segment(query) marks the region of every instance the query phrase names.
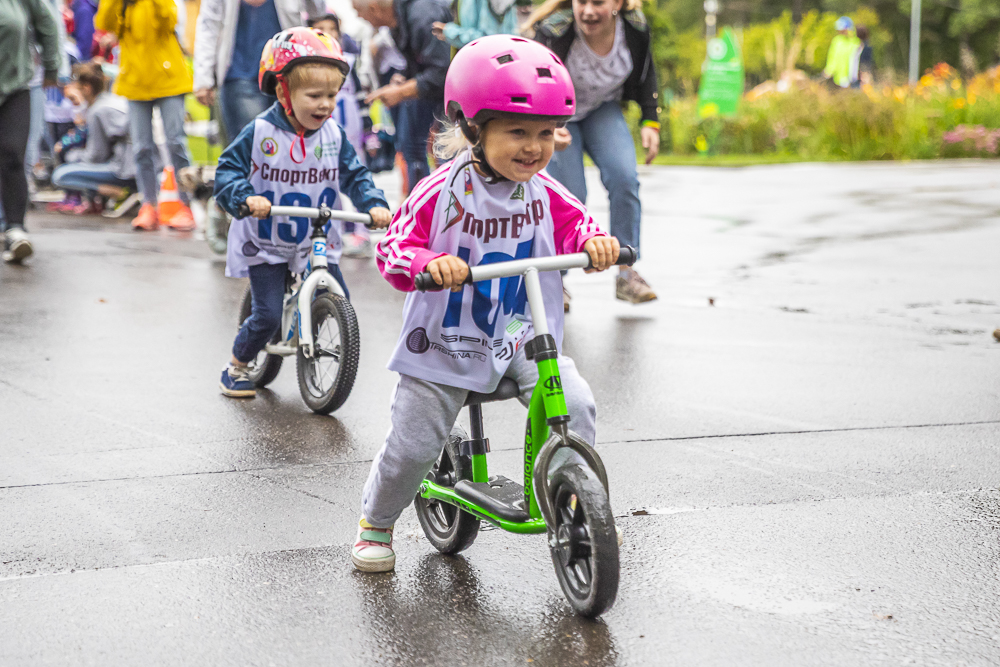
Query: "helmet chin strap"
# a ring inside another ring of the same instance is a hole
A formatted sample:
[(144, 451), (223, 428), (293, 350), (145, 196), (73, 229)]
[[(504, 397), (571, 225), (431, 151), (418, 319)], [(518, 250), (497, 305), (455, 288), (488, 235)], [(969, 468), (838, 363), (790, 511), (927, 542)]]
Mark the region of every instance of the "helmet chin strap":
[(487, 184), (494, 184), (509, 181), (509, 179), (496, 172), (488, 163), (486, 159), (483, 147), (480, 141), (480, 130), (470, 124), (463, 114), (459, 114), (458, 119), (460, 127), (465, 137), (472, 145), (473, 164), (474, 162), (486, 176), (485, 180)]
[[(293, 111), (287, 82), (283, 75), (278, 73), (276, 79), (280, 85), (276, 87), (277, 96), (288, 118), (297, 120)], [(306, 151), (304, 138), (305, 130), (303, 125), (303, 129), (297, 132), (297, 141), (294, 141), (290, 147), (290, 157), (295, 164), (300, 164), (306, 159)], [(300, 146), (302, 158), (297, 160), (294, 153), (296, 145)], [(300, 126), (303, 124), (299, 121)]]

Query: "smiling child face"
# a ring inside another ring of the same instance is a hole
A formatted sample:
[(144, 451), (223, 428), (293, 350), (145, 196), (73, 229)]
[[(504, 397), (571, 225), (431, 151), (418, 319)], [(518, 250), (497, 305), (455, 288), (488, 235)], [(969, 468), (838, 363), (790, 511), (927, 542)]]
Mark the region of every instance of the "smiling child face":
[(293, 69), (288, 78), (291, 104), (295, 119), (304, 129), (309, 131), (319, 129), (332, 113), (335, 107), (335, 100), (345, 78), (335, 66), (320, 64), (305, 64)]
[(481, 142), (489, 166), (496, 172), (512, 181), (526, 182), (549, 164), (554, 148), (554, 132), (557, 122), (549, 120), (525, 120), (514, 118), (501, 118), (488, 122), (482, 132)]

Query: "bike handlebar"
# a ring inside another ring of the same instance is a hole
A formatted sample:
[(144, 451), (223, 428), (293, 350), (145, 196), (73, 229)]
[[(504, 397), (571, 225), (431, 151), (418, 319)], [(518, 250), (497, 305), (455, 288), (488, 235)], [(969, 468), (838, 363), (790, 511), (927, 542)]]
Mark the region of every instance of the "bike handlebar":
[[(367, 227), (372, 227), (371, 216), (367, 214), (330, 209), (326, 206), (318, 207), (278, 206), (271, 206), (270, 216), (304, 217), (314, 219), (330, 220), (330, 219), (363, 224)], [(237, 213), (240, 218), (250, 217), (250, 208), (244, 203), (239, 206)]]
[[(552, 271), (579, 268), (590, 269), (592, 265), (589, 254), (585, 252), (550, 257), (532, 258), (501, 262), (471, 267), (464, 283), (469, 284), (481, 281), (524, 274), (528, 268), (534, 268), (539, 271)], [(437, 283), (427, 270), (414, 277), (414, 288), (420, 291), (439, 291), (444, 288)], [(621, 246), (616, 264), (631, 266), (637, 259), (637, 251), (630, 246)]]

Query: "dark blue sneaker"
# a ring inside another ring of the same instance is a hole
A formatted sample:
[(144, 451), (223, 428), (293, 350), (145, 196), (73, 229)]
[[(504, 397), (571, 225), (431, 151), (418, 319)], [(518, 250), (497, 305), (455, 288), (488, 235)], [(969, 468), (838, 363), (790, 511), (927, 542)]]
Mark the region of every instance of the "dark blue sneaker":
[(255, 385), (249, 377), (247, 367), (238, 367), (230, 365), (222, 371), (220, 384), (220, 388), (223, 394), (230, 397), (256, 397)]

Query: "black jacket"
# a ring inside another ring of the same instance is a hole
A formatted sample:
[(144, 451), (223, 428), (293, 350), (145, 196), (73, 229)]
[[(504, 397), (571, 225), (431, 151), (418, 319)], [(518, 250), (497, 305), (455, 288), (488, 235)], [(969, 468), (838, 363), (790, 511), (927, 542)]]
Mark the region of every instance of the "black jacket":
[(391, 32), (397, 47), (408, 63), (404, 74), (409, 78), (416, 78), (419, 98), (443, 104), (445, 78), (451, 55), (448, 44), (436, 38), (431, 32), (433, 22), (449, 22), (454, 19), (446, 0), (395, 0), (393, 4), (397, 25)]
[[(641, 109), (641, 120), (658, 122), (658, 85), (656, 68), (651, 56), (649, 27), (641, 10), (630, 10), (622, 12), (626, 42), (633, 64), (633, 70), (624, 83), (623, 92), (623, 99), (637, 102)], [(567, 59), (572, 43), (576, 36), (572, 11), (567, 9), (555, 12), (536, 26), (535, 39), (549, 48), (564, 61)]]

